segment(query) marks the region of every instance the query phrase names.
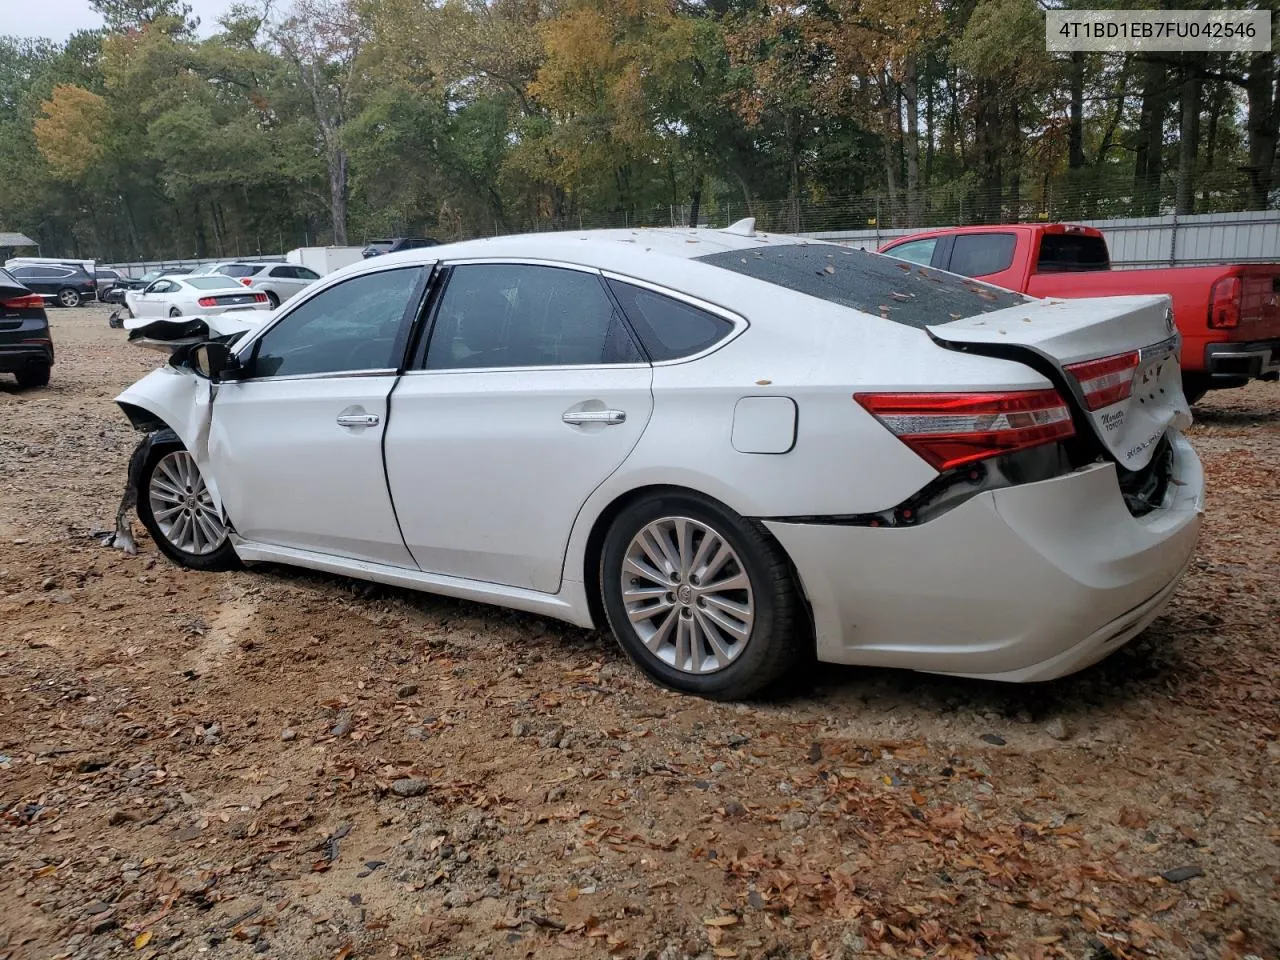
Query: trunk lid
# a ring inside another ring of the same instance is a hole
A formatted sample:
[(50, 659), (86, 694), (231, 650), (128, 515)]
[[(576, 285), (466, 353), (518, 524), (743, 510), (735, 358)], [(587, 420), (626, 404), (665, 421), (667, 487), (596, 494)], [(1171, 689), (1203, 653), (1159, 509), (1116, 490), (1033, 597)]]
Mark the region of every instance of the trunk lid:
[[(1033, 367), (1052, 380), (1071, 404), (1078, 424), (1086, 423), (1108, 453), (1124, 468), (1133, 472), (1148, 466), (1168, 428), (1185, 429), (1192, 417), (1182, 389), (1178, 338), (1168, 297), (1141, 296), (1092, 299), (1045, 300), (928, 327), (929, 334), (939, 343), (950, 348), (1016, 360)], [(1131, 374), (1127, 395), (1090, 410), (1079, 372), (1067, 369), (1077, 364), (1132, 354), (1130, 365), (1120, 379)]]

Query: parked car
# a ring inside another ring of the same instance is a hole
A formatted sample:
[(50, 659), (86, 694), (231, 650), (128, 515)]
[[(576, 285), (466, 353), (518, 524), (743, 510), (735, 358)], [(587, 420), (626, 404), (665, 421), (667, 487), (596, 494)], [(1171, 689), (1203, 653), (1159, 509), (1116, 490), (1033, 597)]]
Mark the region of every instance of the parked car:
[(14, 277), (11, 272), (0, 268), (0, 372), (13, 373), (21, 387), (35, 387), (48, 385), (54, 358), (54, 350), (43, 298)]
[(97, 295), (98, 299), (106, 302), (106, 295), (124, 282), (125, 278), (116, 270), (105, 268), (95, 269), (94, 277), (97, 282)]
[(1071, 298), (1154, 293), (1171, 295), (1176, 323), (1182, 337), (1181, 360), (1184, 392), (1194, 404), (1209, 390), (1241, 386), (1253, 379), (1280, 380), (1280, 264), (1232, 264), (1153, 269), (1113, 270), (1104, 235), (1094, 228), (1075, 225), (1041, 224), (971, 227), (915, 233), (882, 246), (880, 252), (914, 262), (922, 263), (1039, 297)]
[(414, 238), (402, 237), (400, 238), (376, 239), (369, 241), (362, 251), (362, 256), (367, 259), (376, 256), (412, 249), (419, 249), (439, 245), (440, 241), (430, 238)]
[(251, 275), (239, 277), (240, 282), (251, 289), (265, 293), (273, 308), (300, 292), (320, 278), (319, 274), (307, 267), (286, 263), (268, 263)]
[(216, 275), (204, 277), (176, 276), (161, 277), (140, 291), (128, 291), (125, 303), (133, 317), (175, 317), (197, 315), (211, 315), (231, 310), (272, 310), (269, 298), (263, 293), (248, 290), (229, 278)]
[(126, 293), (130, 290), (142, 290), (162, 277), (190, 275), (191, 269), (187, 267), (175, 267), (166, 269), (154, 269), (146, 272), (136, 277), (124, 277), (115, 286), (102, 296), (104, 302), (115, 304), (124, 304)]
[(514, 236), (440, 246), (386, 262), (378, 258), (322, 279), (253, 329), (220, 333), (218, 316), (201, 320), (210, 338), (183, 324), (144, 325), (134, 332), (152, 342), (174, 336), (171, 365), (126, 389), (117, 403), (145, 437), (134, 458), (138, 514), (162, 552), (196, 570), (269, 560), (499, 604), (612, 631), (628, 654), (658, 683), (707, 696), (744, 697), (777, 681), (812, 643), (819, 659), (1024, 682), (1058, 677), (1101, 659), (1145, 628), (1165, 606), (1194, 549), (1203, 509), (1202, 466), (1180, 431), (1189, 424), (1167, 296), (1049, 302), (840, 245), (760, 235), (743, 223), (725, 231), (673, 229)]
[(97, 283), (94, 277), (79, 263), (70, 262), (59, 264), (19, 264), (9, 269), (9, 273), (32, 291), (40, 295), (47, 301), (65, 307), (78, 307), (85, 301), (95, 299)]

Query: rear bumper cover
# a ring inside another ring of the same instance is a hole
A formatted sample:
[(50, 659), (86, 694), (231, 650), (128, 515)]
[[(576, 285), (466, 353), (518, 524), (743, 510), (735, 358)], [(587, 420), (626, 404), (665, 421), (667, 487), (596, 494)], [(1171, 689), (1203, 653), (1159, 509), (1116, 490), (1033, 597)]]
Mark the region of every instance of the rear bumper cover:
[(1280, 374), (1280, 339), (1250, 342), (1224, 342), (1208, 344), (1205, 349), (1205, 366), (1212, 379), (1233, 381), (1230, 385), (1237, 385), (1243, 379), (1273, 378)]
[(33, 366), (41, 366), (52, 365), (54, 361), (54, 354), (51, 346), (43, 344), (0, 344), (0, 372), (14, 372), (26, 369)]
[(1123, 505), (1113, 464), (1098, 464), (1059, 478), (981, 494), (918, 528), (879, 528), (764, 522), (793, 560), (813, 610), (819, 659), (831, 662), (884, 666), (1019, 682), (1046, 680), (1072, 673), (1105, 657), (1144, 629), (1163, 610), (1194, 550), (1203, 511), (1203, 471), (1194, 451), (1184, 437), (1173, 433), (1174, 469), (1163, 507), (1135, 519)]

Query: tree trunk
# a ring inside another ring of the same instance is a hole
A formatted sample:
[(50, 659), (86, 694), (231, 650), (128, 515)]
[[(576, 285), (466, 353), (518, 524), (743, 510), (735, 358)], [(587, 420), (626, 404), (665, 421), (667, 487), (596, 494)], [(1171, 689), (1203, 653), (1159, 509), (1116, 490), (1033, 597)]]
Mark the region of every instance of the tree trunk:
[(1194, 62), (1189, 62), (1185, 67), (1180, 92), (1179, 148), (1178, 173), (1175, 208), (1178, 215), (1189, 215), (1194, 212), (1195, 200), (1195, 166), (1198, 149), (1201, 81)]
[(920, 167), (920, 147), (918, 131), (919, 113), (919, 92), (916, 60), (911, 58), (906, 61), (902, 91), (906, 105), (906, 126), (903, 138), (907, 184), (908, 226), (920, 226), (922, 218)]
[(698, 183), (691, 192), (690, 201), (689, 228), (695, 228), (698, 226), (698, 220), (700, 211), (701, 193), (701, 178), (699, 177)]
[(931, 74), (926, 80), (925, 134), (926, 138), (924, 175), (923, 180), (926, 187), (933, 183), (933, 170), (935, 151), (935, 109), (934, 86)]
[(194, 223), (195, 257), (205, 259), (208, 255), (208, 245), (202, 205), (197, 199), (192, 206)]
[[(1211, 175), (1215, 164), (1219, 124), (1224, 104), (1224, 90), (1222, 84), (1215, 84), (1209, 97), (1210, 107), (1206, 144), (1204, 170)], [(1207, 213), (1211, 194), (1210, 184), (1206, 179), (1202, 179), (1202, 199)]]
[(1083, 51), (1074, 51), (1071, 56), (1070, 75), (1069, 165), (1069, 169), (1075, 170), (1085, 167), (1083, 139), (1083, 111), (1085, 64), (1085, 56)]
[(1274, 55), (1270, 52), (1258, 52), (1251, 55), (1246, 85), (1248, 104), (1248, 140), (1249, 160), (1246, 170), (1249, 180), (1249, 198), (1251, 210), (1266, 209), (1273, 184), (1277, 145), (1277, 131), (1280, 112), (1277, 108), (1277, 97)]
[(329, 149), (329, 163), (330, 209), (333, 233), (333, 245), (344, 246), (348, 244), (347, 223), (348, 180), (348, 157), (345, 149), (339, 146), (334, 146)]
[(1135, 149), (1135, 195), (1138, 201), (1138, 214), (1150, 216), (1158, 213), (1160, 200), (1160, 186), (1163, 163), (1163, 131), (1168, 99), (1166, 68), (1163, 64), (1148, 61), (1144, 64), (1141, 104)]

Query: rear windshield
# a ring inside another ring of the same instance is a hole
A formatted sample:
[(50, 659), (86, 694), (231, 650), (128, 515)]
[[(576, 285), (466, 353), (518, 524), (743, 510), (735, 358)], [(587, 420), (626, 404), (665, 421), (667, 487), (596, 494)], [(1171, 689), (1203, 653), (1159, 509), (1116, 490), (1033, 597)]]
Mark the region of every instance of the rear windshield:
[(917, 328), (944, 323), (1029, 302), (1030, 298), (948, 273), (887, 256), (826, 244), (806, 244), (798, 243), (716, 253), (696, 259), (792, 290)]
[(263, 269), (263, 265), (237, 264), (227, 266), (220, 269), (220, 273), (226, 276), (235, 277), (242, 277), (253, 276)]
[(224, 289), (237, 285), (229, 283), (227, 277), (209, 276), (187, 276), (182, 281), (193, 288), (209, 290), (216, 289)]
[(1042, 273), (1095, 271), (1109, 269), (1109, 256), (1105, 240), (1101, 237), (1075, 234), (1044, 234), (1041, 239), (1040, 249), (1037, 264), (1037, 272)]

